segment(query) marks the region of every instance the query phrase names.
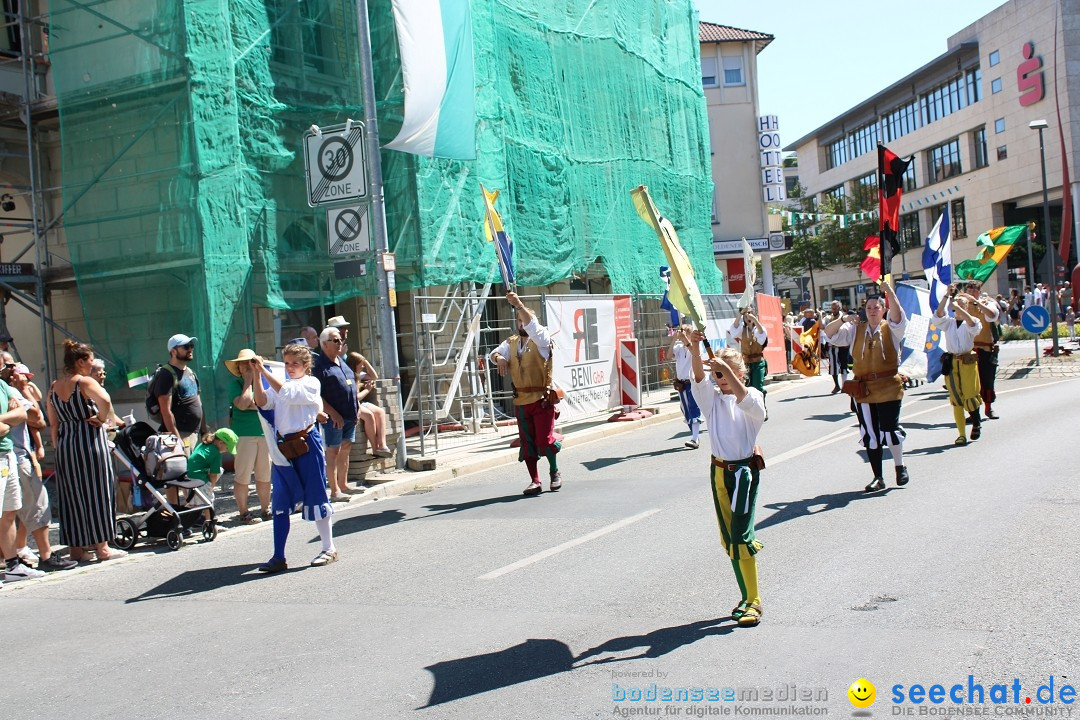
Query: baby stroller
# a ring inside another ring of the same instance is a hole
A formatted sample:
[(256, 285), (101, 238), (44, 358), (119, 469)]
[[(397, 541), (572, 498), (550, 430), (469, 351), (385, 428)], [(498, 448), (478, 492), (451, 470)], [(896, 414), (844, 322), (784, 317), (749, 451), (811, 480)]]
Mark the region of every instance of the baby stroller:
[[(200, 488), (204, 483), (198, 480), (190, 480), (183, 476), (173, 479), (160, 481), (146, 472), (143, 450), (147, 440), (157, 432), (147, 423), (137, 422), (132, 425), (118, 430), (115, 437), (113, 454), (130, 471), (133, 482), (133, 493), (137, 489), (142, 493), (148, 493), (154, 500), (150, 509), (116, 520), (114, 545), (125, 550), (132, 549), (144, 532), (147, 538), (163, 538), (170, 549), (177, 550), (182, 546), (185, 531), (198, 525), (203, 519), (205, 510), (209, 509), (210, 519), (202, 523), (202, 536), (207, 541), (213, 541), (217, 537), (216, 516), (212, 502)], [(187, 490), (186, 501), (182, 499), (178, 507), (173, 507), (168, 501), (163, 491), (169, 487)]]

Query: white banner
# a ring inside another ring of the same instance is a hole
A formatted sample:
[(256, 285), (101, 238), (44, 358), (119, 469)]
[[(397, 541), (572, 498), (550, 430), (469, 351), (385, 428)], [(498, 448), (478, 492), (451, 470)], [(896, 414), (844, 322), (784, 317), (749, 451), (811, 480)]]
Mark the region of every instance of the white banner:
[(546, 322), (554, 346), (552, 375), (554, 385), (564, 390), (565, 397), (559, 408), (562, 422), (601, 412), (619, 404), (619, 380), (617, 353), (617, 340), (634, 336), (630, 296), (573, 295), (569, 296), (546, 296)]

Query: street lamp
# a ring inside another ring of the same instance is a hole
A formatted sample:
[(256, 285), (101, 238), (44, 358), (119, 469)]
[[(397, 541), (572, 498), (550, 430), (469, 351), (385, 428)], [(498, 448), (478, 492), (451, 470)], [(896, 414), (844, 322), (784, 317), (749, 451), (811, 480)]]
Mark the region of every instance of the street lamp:
[(1029, 122), (1029, 128), (1038, 130), (1039, 136), (1039, 143), (1041, 163), (1043, 203), (1043, 233), (1045, 248), (1045, 258), (1048, 265), (1050, 288), (1049, 297), (1050, 303), (1049, 310), (1051, 319), (1052, 337), (1052, 355), (1056, 357), (1059, 353), (1057, 313), (1057, 303), (1056, 272), (1050, 242), (1050, 218), (1046, 170), (1045, 152), (1043, 138), (1043, 131), (1049, 126), (1045, 118)]

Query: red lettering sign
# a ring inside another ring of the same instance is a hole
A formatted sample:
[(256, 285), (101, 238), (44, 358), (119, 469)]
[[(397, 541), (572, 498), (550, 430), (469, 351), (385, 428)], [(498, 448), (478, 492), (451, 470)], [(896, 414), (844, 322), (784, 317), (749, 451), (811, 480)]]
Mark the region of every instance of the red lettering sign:
[(1042, 70), (1042, 57), (1034, 55), (1034, 43), (1029, 41), (1023, 45), (1022, 54), (1025, 59), (1017, 68), (1017, 82), (1020, 93), (1019, 101), (1022, 106), (1030, 106), (1042, 100), (1045, 94), (1045, 86)]
[(734, 294), (742, 293), (746, 288), (744, 262), (742, 258), (730, 258), (726, 260), (726, 276), (727, 282), (725, 290), (727, 293)]

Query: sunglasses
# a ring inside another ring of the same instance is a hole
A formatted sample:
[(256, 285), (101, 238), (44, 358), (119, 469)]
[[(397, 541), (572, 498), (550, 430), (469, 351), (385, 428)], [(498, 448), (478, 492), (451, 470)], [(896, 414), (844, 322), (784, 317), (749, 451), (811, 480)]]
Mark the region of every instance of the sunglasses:
[(191, 343), (187, 343), (189, 344), (185, 344), (176, 346), (177, 349), (185, 349), (190, 350), (194, 348), (194, 345)]
[(329, 339), (328, 342), (339, 345), (343, 343), (343, 340), (339, 338), (335, 338), (337, 339)]

